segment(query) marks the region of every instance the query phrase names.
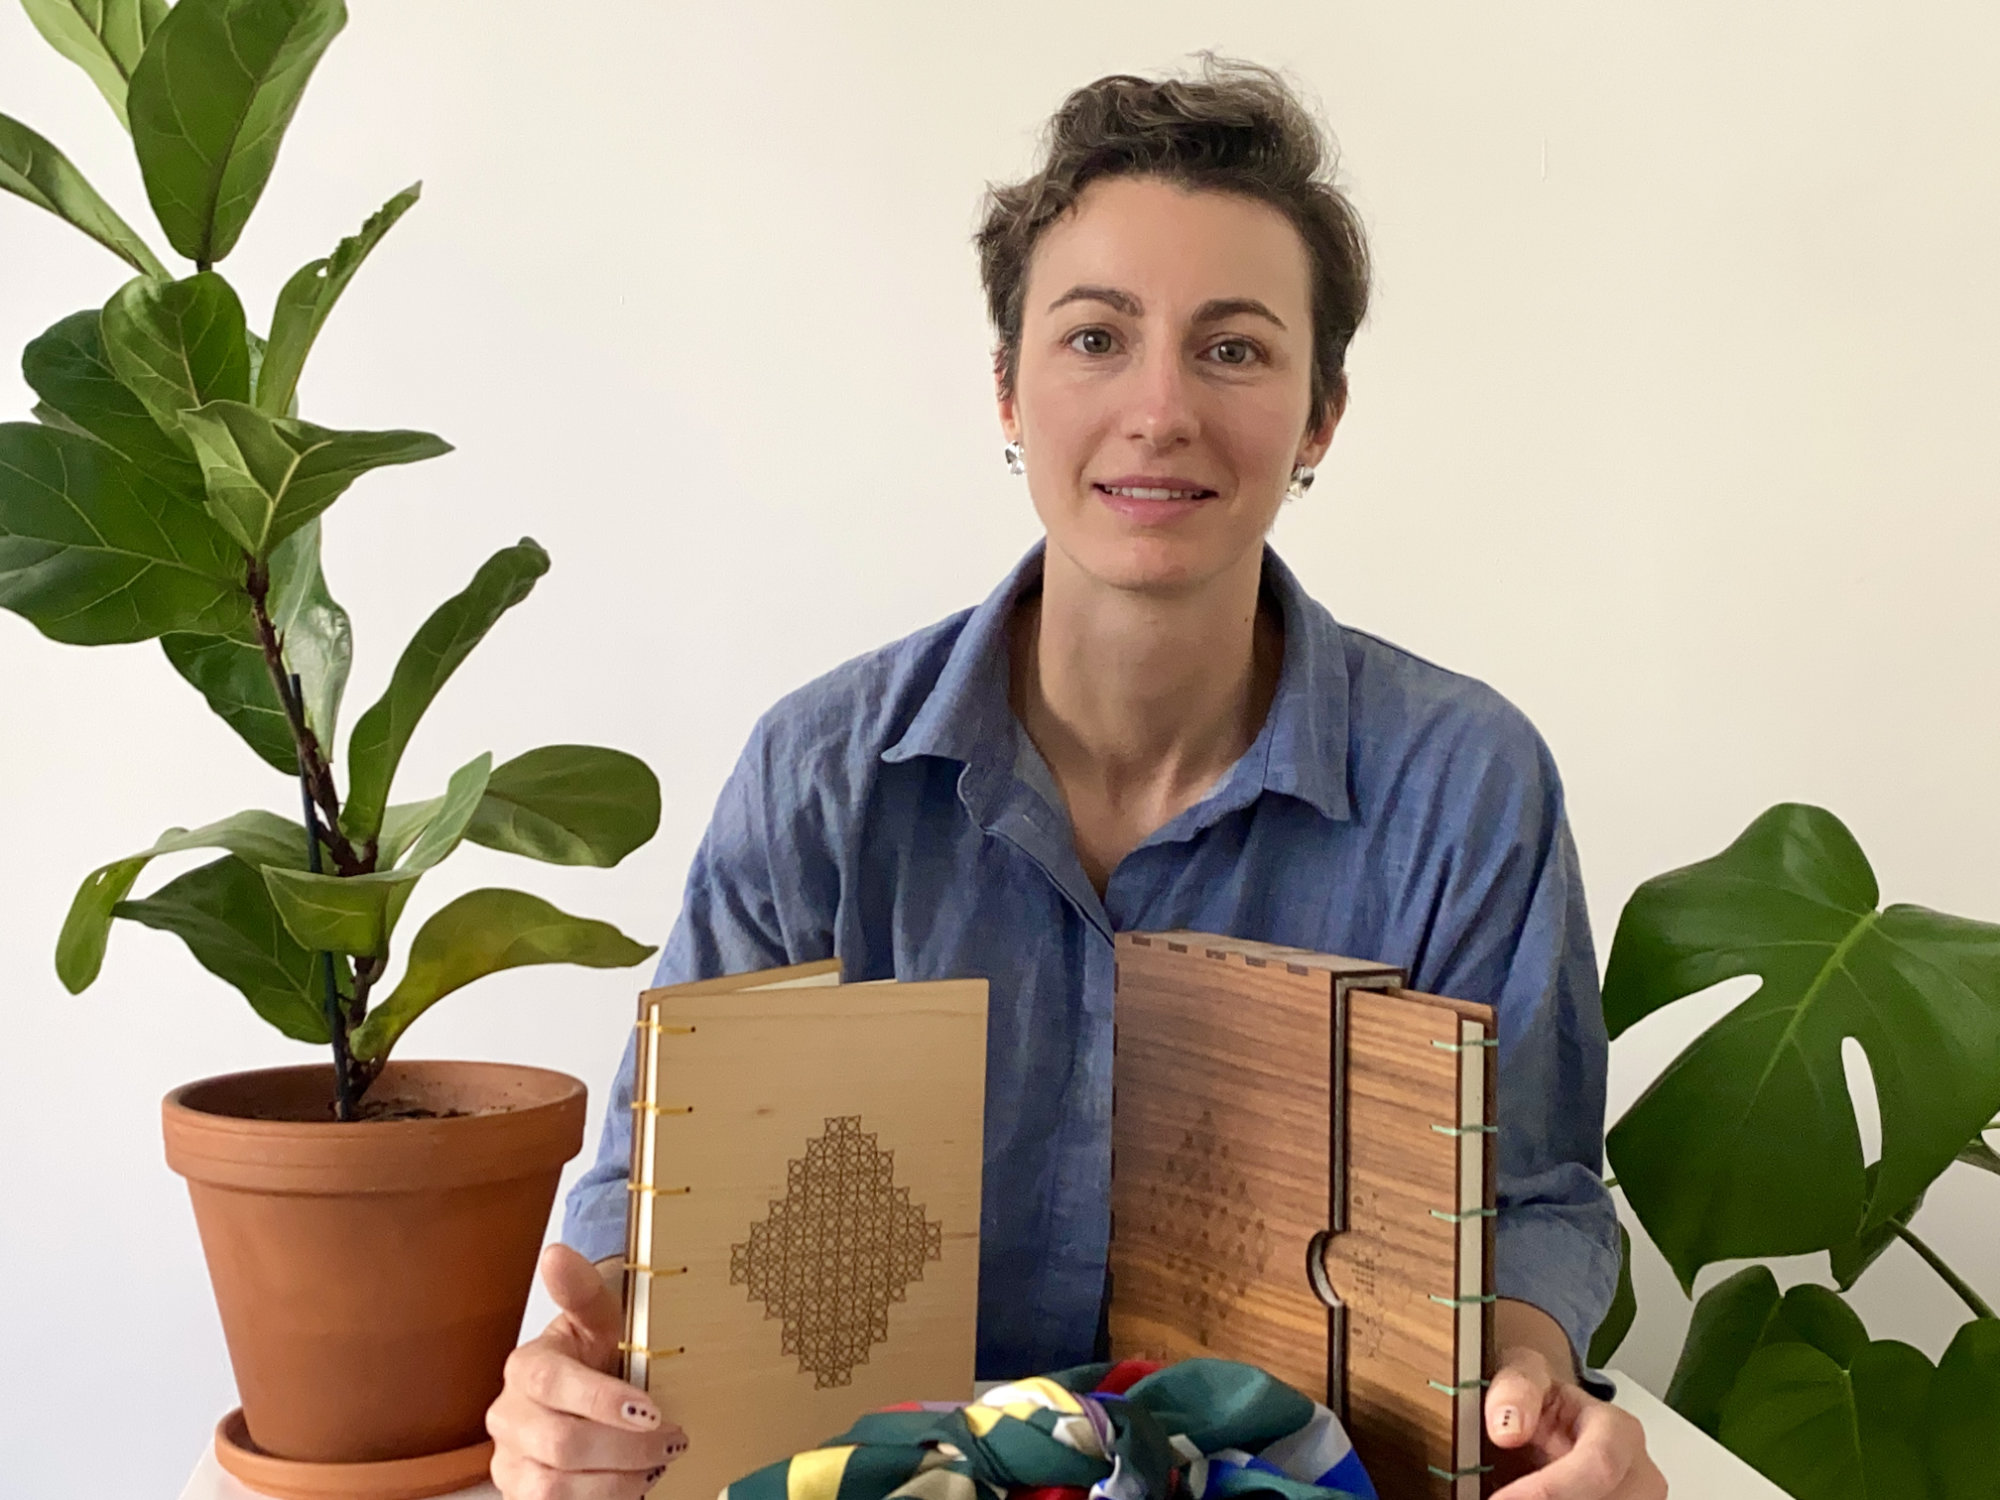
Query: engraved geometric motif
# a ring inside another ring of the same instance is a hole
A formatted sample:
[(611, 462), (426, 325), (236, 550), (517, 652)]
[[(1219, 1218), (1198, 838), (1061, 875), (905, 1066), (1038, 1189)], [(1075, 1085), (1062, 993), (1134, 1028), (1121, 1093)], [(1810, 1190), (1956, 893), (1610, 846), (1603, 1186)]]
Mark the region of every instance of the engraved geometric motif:
[(941, 1258), (942, 1224), (926, 1220), (923, 1205), (909, 1202), (909, 1187), (895, 1187), (893, 1152), (878, 1149), (876, 1135), (860, 1131), (860, 1116), (826, 1118), (824, 1135), (808, 1140), (805, 1157), (787, 1162), (787, 1196), (770, 1202), (769, 1216), (750, 1227), (748, 1241), (731, 1247), (731, 1285), (747, 1285), (749, 1300), (764, 1302), (766, 1319), (782, 1319), (781, 1352), (798, 1356), (800, 1371), (814, 1373), (816, 1388), (849, 1385), (855, 1367), (867, 1363), (873, 1345), (887, 1340), (889, 1304), (904, 1301), (907, 1285), (922, 1278), (922, 1265)]
[(1147, 1192), (1143, 1208), (1146, 1236), (1158, 1247), (1169, 1276), (1177, 1282), (1198, 1343), (1211, 1345), (1248, 1294), (1252, 1281), (1267, 1270), (1274, 1245), (1264, 1217), (1257, 1211), (1248, 1177), (1232, 1162), (1229, 1146), (1221, 1140), (1213, 1112), (1205, 1109), (1193, 1129), (1187, 1130)]

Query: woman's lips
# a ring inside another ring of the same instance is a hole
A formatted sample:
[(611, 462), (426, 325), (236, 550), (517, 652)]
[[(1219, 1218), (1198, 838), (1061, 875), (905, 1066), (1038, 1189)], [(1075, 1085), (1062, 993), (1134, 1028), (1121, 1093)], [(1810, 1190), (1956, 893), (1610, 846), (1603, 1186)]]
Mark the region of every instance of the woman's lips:
[(1092, 487), (1107, 508), (1124, 518), (1140, 525), (1153, 526), (1171, 524), (1192, 515), (1207, 501), (1217, 497), (1213, 490), (1192, 491), (1178, 487), (1121, 485), (1113, 486), (1097, 483)]

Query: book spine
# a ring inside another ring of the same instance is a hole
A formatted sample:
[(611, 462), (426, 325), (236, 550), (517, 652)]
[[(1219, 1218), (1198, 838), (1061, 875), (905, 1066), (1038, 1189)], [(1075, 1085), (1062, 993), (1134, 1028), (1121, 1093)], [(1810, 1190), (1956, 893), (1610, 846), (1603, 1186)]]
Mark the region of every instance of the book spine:
[(642, 996), (636, 1034), (633, 1097), (632, 1147), (628, 1177), (627, 1251), (623, 1262), (626, 1316), (624, 1337), (620, 1344), (624, 1379), (647, 1389), (654, 1361), (685, 1353), (685, 1346), (653, 1346), (653, 1286), (658, 1279), (686, 1274), (688, 1267), (659, 1265), (656, 1205), (659, 1198), (686, 1194), (688, 1187), (660, 1185), (660, 1121), (665, 1117), (692, 1114), (692, 1106), (661, 1104), (662, 1038), (694, 1034), (696, 1027), (662, 1022), (658, 1002)]
[(1451, 1295), (1432, 1298), (1454, 1309), (1454, 1365), (1446, 1381), (1431, 1380), (1431, 1386), (1453, 1398), (1452, 1467), (1430, 1466), (1452, 1500), (1479, 1500), (1492, 1466), (1485, 1461), (1484, 1393), (1489, 1383), (1484, 1370), (1492, 1317), (1491, 1252), (1495, 1217), (1491, 1139), (1494, 1134), (1493, 1048), (1498, 1044), (1479, 1020), (1460, 1017), (1456, 1041), (1433, 1043), (1456, 1056), (1457, 1118), (1432, 1124), (1432, 1131), (1455, 1138), (1457, 1146), (1457, 1199), (1450, 1209), (1432, 1209), (1433, 1216), (1451, 1222), (1456, 1229), (1455, 1278)]

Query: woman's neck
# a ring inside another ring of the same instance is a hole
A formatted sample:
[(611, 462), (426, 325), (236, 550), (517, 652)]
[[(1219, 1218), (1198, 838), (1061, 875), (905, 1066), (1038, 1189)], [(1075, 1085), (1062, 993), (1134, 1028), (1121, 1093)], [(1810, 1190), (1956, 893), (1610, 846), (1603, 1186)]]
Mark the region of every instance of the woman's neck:
[(1199, 589), (1166, 597), (1110, 588), (1086, 576), (1053, 547), (1047, 550), (1041, 593), (1022, 602), (1013, 621), (1011, 694), (1016, 715), (1047, 762), (1068, 804), (1080, 858), (1100, 893), (1117, 862), (1146, 837), (1205, 795), (1256, 738), (1274, 696), (1283, 652), (1283, 627), (1275, 609), (1260, 610), (1261, 549)]

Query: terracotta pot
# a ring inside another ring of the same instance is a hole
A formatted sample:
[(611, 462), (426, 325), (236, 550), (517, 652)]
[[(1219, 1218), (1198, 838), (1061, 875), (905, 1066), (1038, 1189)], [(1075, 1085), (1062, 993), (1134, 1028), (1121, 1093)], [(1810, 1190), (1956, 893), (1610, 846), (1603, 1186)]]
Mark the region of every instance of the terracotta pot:
[(483, 1413), (501, 1389), (504, 1360), (516, 1344), (561, 1168), (581, 1147), (587, 1093), (581, 1081), (544, 1069), (471, 1062), (392, 1061), (367, 1096), (370, 1102), (462, 1113), (451, 1117), (334, 1122), (330, 1064), (229, 1074), (176, 1088), (162, 1103), (167, 1162), (188, 1184), (251, 1440), (266, 1455), (318, 1463), (377, 1463), (455, 1450), (484, 1440)]

